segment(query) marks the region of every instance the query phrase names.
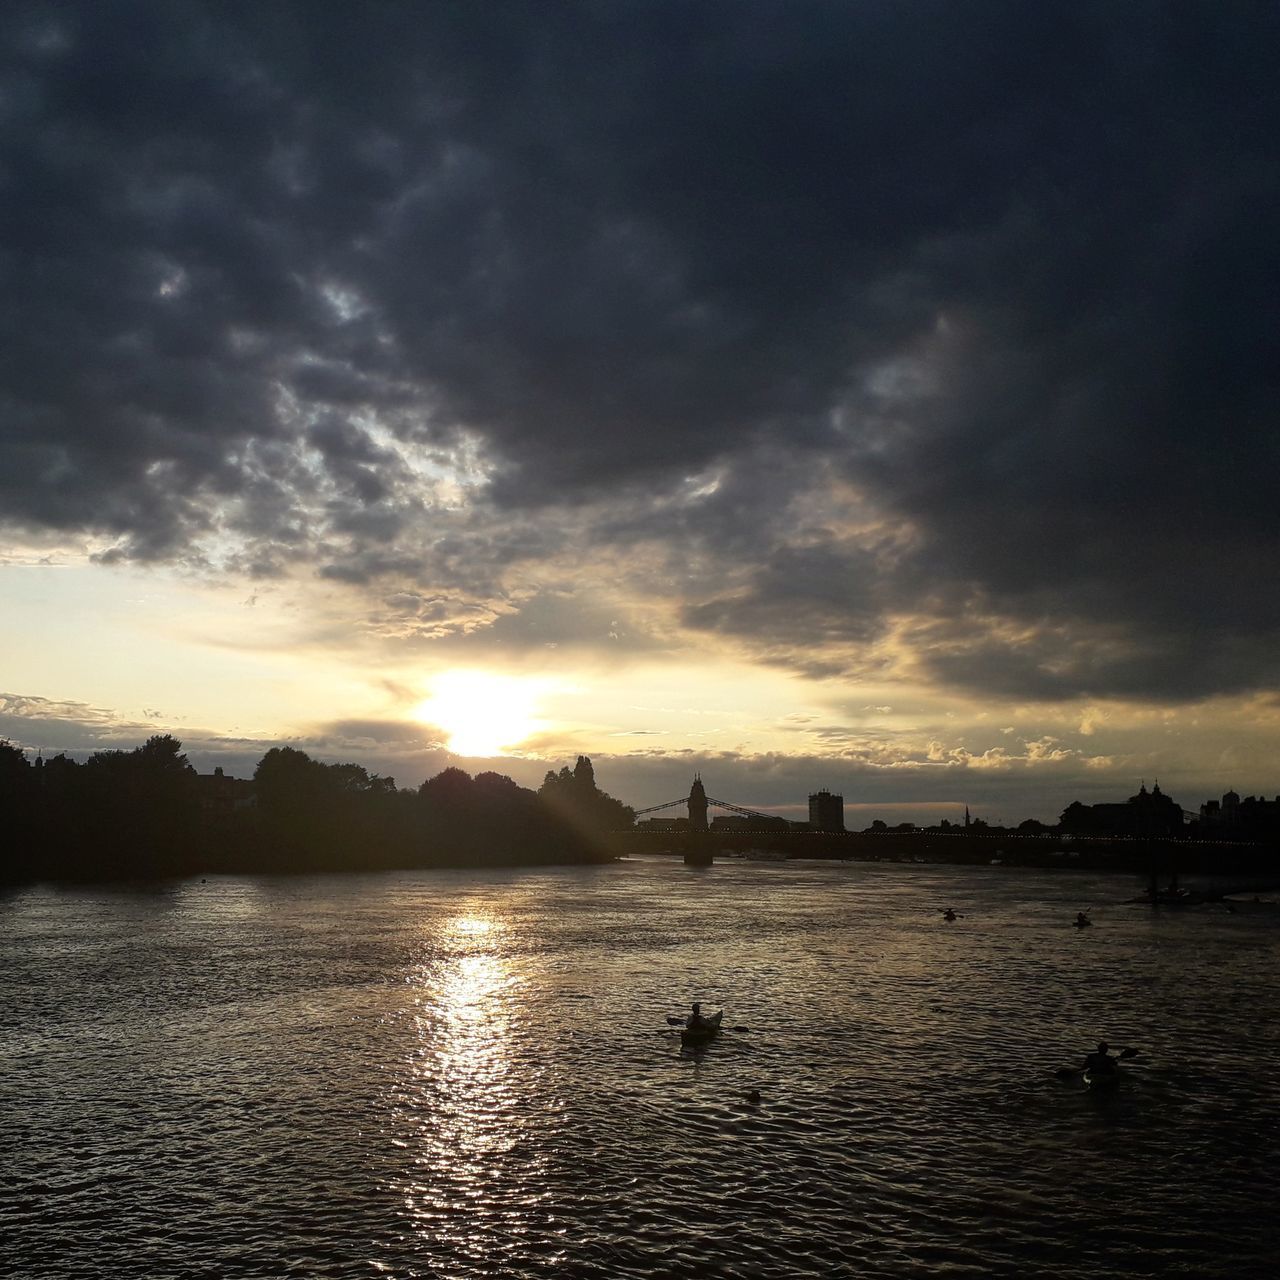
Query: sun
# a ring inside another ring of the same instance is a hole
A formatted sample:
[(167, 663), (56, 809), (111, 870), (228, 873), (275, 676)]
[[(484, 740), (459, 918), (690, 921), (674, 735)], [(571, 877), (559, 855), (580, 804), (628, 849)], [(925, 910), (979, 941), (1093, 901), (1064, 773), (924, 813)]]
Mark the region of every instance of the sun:
[(518, 745), (543, 724), (535, 715), (542, 686), (538, 681), (471, 671), (450, 671), (432, 679), (430, 696), (413, 710), (414, 718), (443, 730), (450, 751), (460, 756), (485, 757), (500, 755)]

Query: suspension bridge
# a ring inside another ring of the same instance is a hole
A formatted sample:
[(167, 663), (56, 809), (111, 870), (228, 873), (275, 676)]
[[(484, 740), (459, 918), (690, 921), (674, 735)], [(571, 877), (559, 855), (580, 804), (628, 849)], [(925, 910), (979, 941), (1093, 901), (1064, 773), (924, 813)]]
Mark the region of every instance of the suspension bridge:
[(687, 806), (689, 829), (693, 831), (705, 831), (709, 830), (708, 809), (713, 807), (722, 809), (738, 816), (757, 820), (774, 831), (784, 820), (772, 815), (757, 811), (729, 802), (715, 799), (707, 796), (699, 775), (695, 777), (689, 795), (648, 807), (634, 812), (637, 820), (667, 810)]
[[(743, 847), (766, 843), (774, 849), (787, 837), (818, 834), (796, 826), (778, 816), (708, 796), (699, 775), (695, 776), (689, 794), (636, 811), (637, 825), (633, 834), (639, 842), (661, 839), (667, 843), (671, 852), (683, 853), (685, 863), (699, 865), (711, 864), (716, 848)], [(722, 810), (739, 821), (716, 828), (709, 819), (710, 809)], [(670, 823), (652, 822), (654, 816), (673, 810), (686, 811)]]

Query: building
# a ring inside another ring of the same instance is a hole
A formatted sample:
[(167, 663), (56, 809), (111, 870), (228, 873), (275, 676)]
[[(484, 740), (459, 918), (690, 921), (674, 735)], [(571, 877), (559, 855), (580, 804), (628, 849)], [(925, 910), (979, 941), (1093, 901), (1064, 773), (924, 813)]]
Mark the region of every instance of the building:
[(1184, 833), (1182, 811), (1179, 805), (1162, 791), (1157, 781), (1150, 793), (1142, 783), (1138, 793), (1123, 803), (1086, 805), (1075, 801), (1062, 815), (1059, 828), (1066, 833), (1082, 835), (1139, 837), (1151, 838), (1177, 836)]
[(635, 827), (636, 831), (659, 832), (671, 832), (688, 829), (688, 820), (684, 818), (647, 818), (636, 822)]
[(206, 814), (226, 815), (254, 805), (254, 783), (250, 780), (233, 778), (225, 775), (221, 767), (216, 767), (212, 774), (198, 774), (196, 778), (197, 793), (201, 810)]
[(740, 815), (736, 816), (721, 815), (711, 820), (710, 831), (726, 834), (749, 832), (789, 830), (793, 825), (803, 828), (808, 824), (793, 824), (778, 816), (762, 814), (755, 814), (751, 816)]
[(809, 826), (812, 830), (828, 832), (843, 832), (845, 828), (843, 809), (843, 796), (824, 789), (809, 795)]
[(1280, 831), (1280, 795), (1273, 801), (1251, 795), (1242, 800), (1234, 788), (1223, 795), (1221, 801), (1209, 800), (1200, 806), (1197, 828), (1201, 835), (1212, 838), (1257, 840), (1274, 838)]

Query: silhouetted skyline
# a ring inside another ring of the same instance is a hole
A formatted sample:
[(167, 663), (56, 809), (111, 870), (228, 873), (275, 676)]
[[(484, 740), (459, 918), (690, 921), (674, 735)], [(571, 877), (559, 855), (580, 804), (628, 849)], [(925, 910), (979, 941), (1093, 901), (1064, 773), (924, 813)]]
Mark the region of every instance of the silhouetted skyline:
[[(987, 863), (993, 850), (980, 840), (1012, 837), (996, 859), (1044, 866), (1078, 864), (1117, 870), (1169, 867), (1275, 872), (1280, 851), (1280, 802), (1228, 793), (1191, 814), (1154, 784), (1120, 803), (1068, 806), (1053, 826), (1031, 819), (1006, 824), (964, 812), (963, 823), (893, 824), (874, 818), (863, 831), (845, 826), (843, 798), (822, 790), (809, 796), (807, 821), (790, 820), (709, 795), (698, 772), (681, 795), (641, 811), (601, 789), (589, 756), (547, 773), (536, 792), (493, 770), (473, 775), (452, 766), (418, 784), (401, 785), (354, 762), (325, 764), (290, 746), (272, 747), (257, 764), (251, 780), (197, 772), (172, 735), (154, 735), (131, 750), (103, 750), (80, 763), (64, 755), (32, 760), (21, 749), (0, 739), (0, 819), (6, 836), (0, 883), (182, 877), (212, 872), (265, 873), (527, 865), (606, 861), (631, 852), (675, 852), (707, 865), (717, 850), (739, 854), (762, 845), (784, 857), (830, 857)], [(893, 846), (866, 835), (901, 837)]]

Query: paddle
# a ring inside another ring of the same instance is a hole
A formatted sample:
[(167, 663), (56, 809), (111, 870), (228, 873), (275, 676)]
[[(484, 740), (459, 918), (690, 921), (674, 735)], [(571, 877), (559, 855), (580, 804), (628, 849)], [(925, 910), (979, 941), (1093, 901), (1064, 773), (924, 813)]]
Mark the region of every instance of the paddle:
[[(1057, 1068), (1054, 1073), (1059, 1079), (1068, 1079), (1081, 1074), (1090, 1069), (1088, 1066), (1080, 1068)], [(1118, 1052), (1114, 1061), (1130, 1060), (1141, 1052), (1136, 1048), (1127, 1048)]]

